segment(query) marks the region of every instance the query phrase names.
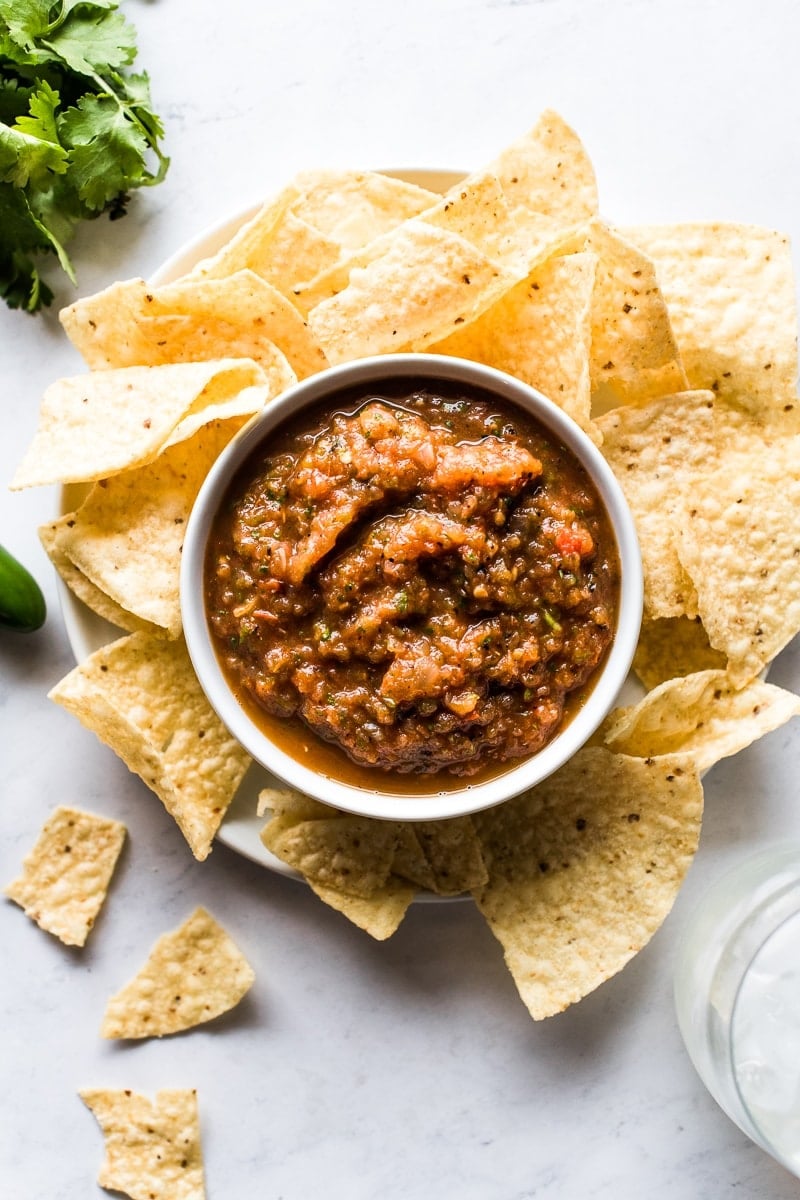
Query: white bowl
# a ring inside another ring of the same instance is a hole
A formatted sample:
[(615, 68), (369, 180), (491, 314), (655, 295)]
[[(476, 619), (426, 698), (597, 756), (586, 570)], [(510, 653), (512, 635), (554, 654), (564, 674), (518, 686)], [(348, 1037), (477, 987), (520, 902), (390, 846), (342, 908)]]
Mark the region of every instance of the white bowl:
[[(303, 381), (273, 401), (238, 433), (212, 468), (199, 493), (186, 531), (181, 568), (181, 602), (185, 637), (194, 668), (211, 705), (237, 741), (262, 765), (291, 787), (345, 811), (380, 819), (430, 820), (455, 817), (491, 807), (539, 783), (565, 763), (589, 739), (607, 714), (626, 680), (639, 635), (642, 609), (642, 566), (634, 522), (622, 492), (606, 461), (590, 439), (563, 411), (532, 388), (503, 373), (473, 362), (438, 355), (406, 354), (363, 359), (329, 369)], [(206, 616), (204, 598), (204, 561), (212, 522), (230, 482), (241, 465), (282, 423), (308, 407), (329, 400), (335, 410), (335, 397), (344, 390), (403, 378), (449, 382), (490, 393), (532, 415), (577, 457), (593, 483), (607, 511), (617, 544), (622, 569), (616, 634), (583, 705), (539, 752), (523, 759), (492, 778), (474, 783), (449, 778), (440, 793), (414, 787), (414, 776), (410, 776), (404, 793), (383, 790), (381, 769), (371, 769), (368, 789), (333, 778), (290, 756), (254, 722), (236, 698), (219, 663)]]

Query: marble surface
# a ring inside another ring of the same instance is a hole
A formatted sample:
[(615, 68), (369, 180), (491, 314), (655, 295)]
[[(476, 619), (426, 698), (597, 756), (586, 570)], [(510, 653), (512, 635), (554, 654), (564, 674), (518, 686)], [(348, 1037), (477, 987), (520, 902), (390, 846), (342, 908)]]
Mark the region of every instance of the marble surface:
[[(535, 1025), (525, 1013), (492, 936), (470, 904), (416, 905), (392, 941), (376, 945), (290, 880), (279, 878), (219, 846), (205, 864), (195, 864), (162, 806), (90, 735), (45, 696), (72, 664), (50, 569), (34, 532), (57, 504), (50, 489), (12, 495), (0, 490), (0, 537), (43, 581), (51, 613), (43, 631), (29, 638), (0, 634), (1, 883), (10, 881), (51, 807), (68, 802), (124, 819), (131, 833), (106, 909), (84, 952), (69, 950), (34, 927), (16, 906), (2, 902), (0, 1192), (11, 1200), (67, 1200), (104, 1195), (94, 1182), (103, 1155), (100, 1134), (75, 1093), (83, 1086), (198, 1087), (210, 1200), (539, 1200), (712, 1200), (727, 1195), (790, 1200), (800, 1185), (739, 1133), (710, 1099), (683, 1050), (671, 1002), (672, 968), (683, 925), (708, 882), (752, 848), (799, 832), (800, 722), (777, 732), (710, 773), (701, 849), (671, 916), (646, 949), (620, 974), (560, 1017)], [(795, 83), (800, 10), (793, 1), (707, 0), (407, 0), (397, 5), (317, 0), (128, 0), (174, 161), (164, 186), (136, 197), (125, 222), (93, 225), (74, 245), (82, 293), (152, 269), (203, 226), (279, 187), (298, 168), (315, 165), (466, 166), (483, 162), (551, 105), (577, 127), (595, 160), (605, 212), (621, 222), (722, 217), (773, 225), (800, 237), (800, 94)], [(177, 925), (199, 903), (206, 904), (233, 934), (257, 970), (257, 985), (239, 1009), (213, 1026), (159, 1043), (102, 1043), (97, 1033), (106, 998), (132, 974), (158, 934)], [(53, 314), (36, 319), (0, 310), (4, 428), (0, 446), (0, 474), (6, 482), (33, 433), (39, 396), (53, 378), (81, 369)], [(800, 688), (800, 649), (795, 643), (775, 663), (773, 681)]]

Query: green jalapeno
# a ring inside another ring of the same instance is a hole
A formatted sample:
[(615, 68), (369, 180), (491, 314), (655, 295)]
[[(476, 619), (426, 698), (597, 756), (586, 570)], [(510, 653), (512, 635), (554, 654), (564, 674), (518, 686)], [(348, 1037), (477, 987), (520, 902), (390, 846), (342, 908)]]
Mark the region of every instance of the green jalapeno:
[(27, 570), (0, 545), (0, 626), (22, 632), (31, 632), (41, 627), (44, 622), (46, 614), (45, 601), (39, 586)]

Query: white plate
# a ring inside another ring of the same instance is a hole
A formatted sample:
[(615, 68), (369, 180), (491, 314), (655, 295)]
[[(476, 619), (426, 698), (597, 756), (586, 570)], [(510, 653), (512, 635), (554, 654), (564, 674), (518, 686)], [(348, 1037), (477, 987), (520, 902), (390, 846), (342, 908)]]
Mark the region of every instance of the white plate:
[[(218, 831), (217, 840), (245, 857), (289, 878), (300, 880), (301, 876), (267, 850), (258, 836), (265, 820), (256, 816), (257, 793), (264, 787), (285, 785), (256, 763), (252, 765), (240, 787)], [(189, 272), (197, 262), (216, 253), (257, 210), (259, 206), (253, 206), (220, 222), (189, 242), (166, 261), (151, 277), (150, 284), (157, 286), (172, 282)], [(58, 578), (58, 589), (68, 640), (78, 663), (119, 636), (122, 632), (86, 607)], [(409, 168), (387, 170), (383, 173), (437, 192), (444, 192), (463, 176), (463, 171)], [(60, 497), (60, 515), (73, 510), (85, 494), (85, 489), (78, 485), (63, 487)], [(630, 675), (619, 698), (620, 703), (629, 704), (641, 698), (645, 692), (636, 678)], [(418, 898), (436, 900), (443, 899), (423, 893)]]

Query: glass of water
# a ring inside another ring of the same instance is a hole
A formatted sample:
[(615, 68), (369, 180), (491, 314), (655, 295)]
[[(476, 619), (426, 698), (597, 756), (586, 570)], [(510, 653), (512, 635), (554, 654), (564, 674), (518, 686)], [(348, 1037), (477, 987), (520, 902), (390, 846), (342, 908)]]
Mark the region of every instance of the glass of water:
[(770, 848), (749, 858), (724, 874), (701, 901), (690, 919), (680, 943), (675, 975), (675, 998), (679, 1026), (693, 1064), (716, 1101), (743, 1132), (796, 1175), (800, 1176), (800, 842)]

